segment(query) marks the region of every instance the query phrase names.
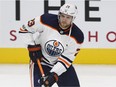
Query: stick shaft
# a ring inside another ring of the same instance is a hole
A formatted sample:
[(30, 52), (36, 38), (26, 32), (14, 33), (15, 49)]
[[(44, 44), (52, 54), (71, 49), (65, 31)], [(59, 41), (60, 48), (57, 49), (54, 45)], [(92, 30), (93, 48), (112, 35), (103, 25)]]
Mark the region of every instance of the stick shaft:
[(37, 59), (38, 66), (40, 70), (42, 77), (46, 76), (45, 75), (41, 64), (39, 59)]

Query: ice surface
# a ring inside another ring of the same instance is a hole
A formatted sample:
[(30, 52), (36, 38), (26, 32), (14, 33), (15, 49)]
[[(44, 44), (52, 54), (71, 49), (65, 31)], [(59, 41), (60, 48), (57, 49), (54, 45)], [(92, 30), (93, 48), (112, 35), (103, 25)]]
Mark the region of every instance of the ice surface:
[[(78, 75), (80, 81), (81, 87), (116, 87), (116, 65), (85, 65), (77, 64), (79, 65), (74, 65), (75, 68)], [(0, 64), (0, 87), (31, 87), (30, 84), (29, 69), (28, 64)], [(56, 83), (55, 85), (52, 87), (56, 87)]]

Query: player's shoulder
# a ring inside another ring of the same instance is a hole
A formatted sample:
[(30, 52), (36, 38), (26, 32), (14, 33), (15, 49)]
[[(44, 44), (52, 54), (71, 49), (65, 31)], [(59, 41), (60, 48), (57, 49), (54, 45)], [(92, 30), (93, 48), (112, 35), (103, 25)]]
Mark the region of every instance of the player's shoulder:
[(79, 27), (74, 24), (73, 24), (71, 36), (72, 37), (76, 40), (76, 42), (80, 44), (83, 43), (84, 39), (84, 34), (83, 33), (79, 28)]
[(40, 21), (44, 24), (53, 26), (53, 24), (57, 22), (57, 15), (48, 13), (46, 13), (42, 15), (41, 15), (40, 19), (41, 17)]

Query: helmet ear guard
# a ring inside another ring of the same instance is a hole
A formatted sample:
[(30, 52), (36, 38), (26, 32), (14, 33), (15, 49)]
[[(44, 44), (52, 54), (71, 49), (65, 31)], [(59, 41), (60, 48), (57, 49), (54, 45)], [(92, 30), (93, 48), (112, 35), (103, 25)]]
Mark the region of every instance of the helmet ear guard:
[[(59, 9), (58, 17), (61, 13), (69, 15), (73, 17), (73, 22), (76, 17), (77, 13), (77, 6), (72, 4), (63, 4), (65, 5), (61, 6), (60, 11)], [(59, 17), (58, 18), (59, 20)]]

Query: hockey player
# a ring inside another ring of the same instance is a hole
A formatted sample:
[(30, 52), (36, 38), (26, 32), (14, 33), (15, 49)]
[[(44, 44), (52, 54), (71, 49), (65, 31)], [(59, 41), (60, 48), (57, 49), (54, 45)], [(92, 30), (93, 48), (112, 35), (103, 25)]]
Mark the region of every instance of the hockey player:
[[(78, 53), (80, 49), (80, 47), (84, 40), (84, 36), (83, 33), (73, 22), (76, 17), (77, 13), (77, 8), (75, 5), (69, 4), (64, 4), (60, 9), (58, 15), (50, 14), (47, 13), (33, 19), (29, 21), (28, 22), (27, 24), (22, 26), (20, 29), (20, 34), (22, 38), (28, 45), (29, 54), (31, 62), (30, 63), (30, 67), (31, 83), (32, 87), (39, 87), (43, 85), (47, 87), (51, 87), (55, 82), (57, 83), (59, 87), (80, 87), (79, 81), (77, 75), (73, 66), (72, 63), (74, 61), (75, 57)], [(45, 75), (43, 78), (41, 75), (41, 73), (39, 68), (37, 64), (37, 60), (38, 58), (41, 62), (42, 67), (44, 71)]]

